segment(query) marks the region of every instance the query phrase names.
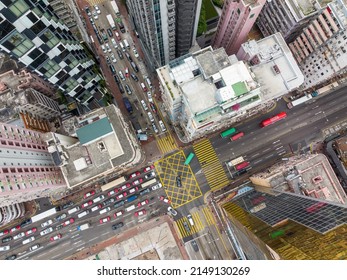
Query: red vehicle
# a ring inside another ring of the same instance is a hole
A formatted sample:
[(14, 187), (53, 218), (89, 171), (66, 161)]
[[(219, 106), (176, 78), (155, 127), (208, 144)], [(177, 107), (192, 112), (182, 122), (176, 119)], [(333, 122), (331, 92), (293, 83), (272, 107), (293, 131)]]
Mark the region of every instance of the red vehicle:
[(27, 236), (32, 234), (36, 232), (37, 230), (37, 228), (33, 228), (25, 232), (26, 237)]
[(260, 125), (261, 127), (265, 127), (270, 125), (282, 119), (286, 118), (287, 114), (284, 112), (282, 112), (268, 119), (262, 121)]
[(62, 234), (58, 233), (60, 234), (58, 234), (54, 236), (50, 237), (50, 241), (54, 241), (62, 238)]
[(245, 161), (235, 166), (236, 170), (241, 170), (249, 166), (251, 164), (249, 162)]
[(95, 195), (95, 191), (91, 191), (87, 193), (84, 195), (84, 198), (87, 198), (91, 196)]
[(93, 204), (93, 201), (90, 200), (81, 205), (81, 208), (84, 208), (89, 206)]
[(106, 216), (108, 217), (102, 218), (99, 220), (100, 224), (107, 223), (109, 220), (110, 222), (111, 217), (110, 219), (110, 216)]
[(233, 141), (234, 141), (242, 137), (243, 135), (244, 137), (244, 133), (242, 132), (240, 132), (234, 135), (230, 138), (232, 142)]
[(144, 172), (148, 172), (155, 168), (154, 165), (150, 165), (152, 166), (145, 167), (143, 171)]

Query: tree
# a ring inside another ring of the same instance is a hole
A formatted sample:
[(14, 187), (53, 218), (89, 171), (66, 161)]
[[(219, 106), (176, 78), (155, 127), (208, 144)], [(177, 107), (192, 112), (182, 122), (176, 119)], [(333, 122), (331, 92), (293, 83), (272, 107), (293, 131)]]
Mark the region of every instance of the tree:
[(198, 25), (197, 32), (197, 36), (201, 36), (205, 31), (206, 33), (207, 28), (206, 17), (206, 12), (204, 2), (202, 2), (200, 14)]

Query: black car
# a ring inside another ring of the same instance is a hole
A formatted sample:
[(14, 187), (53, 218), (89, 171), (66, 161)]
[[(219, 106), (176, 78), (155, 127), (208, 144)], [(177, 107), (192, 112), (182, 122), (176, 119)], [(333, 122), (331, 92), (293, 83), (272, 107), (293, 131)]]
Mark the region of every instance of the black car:
[(199, 250), (199, 248), (197, 243), (194, 239), (191, 243), (192, 246), (195, 252), (198, 252)]
[(132, 91), (129, 85), (125, 84), (125, 88), (128, 94), (131, 94), (132, 92)]
[(138, 72), (139, 71), (137, 65), (133, 62), (131, 62), (131, 65), (135, 72)]
[(17, 256), (14, 254), (12, 255), (11, 255), (5, 258), (5, 260), (15, 260)]
[(126, 92), (125, 91), (123, 86), (120, 82), (118, 85), (119, 89), (122, 94)]
[(177, 187), (181, 187), (182, 185), (181, 178), (182, 177), (178, 175), (177, 177), (176, 175), (176, 183)]
[(133, 73), (131, 73), (131, 77), (134, 79), (132, 80), (139, 81), (138, 77)]
[(111, 199), (108, 199), (102, 202), (103, 205), (106, 206), (114, 202), (116, 200), (113, 198), (109, 198)]
[[(111, 61), (109, 57), (107, 56), (106, 55), (106, 60), (107, 64), (111, 64)], [(112, 71), (112, 70), (111, 69), (111, 71)]]
[(110, 38), (114, 37), (113, 36), (112, 30), (109, 28), (108, 27), (107, 32)]
[(2, 239), (2, 243), (6, 243), (12, 240), (14, 238), (12, 236), (8, 236)]
[(183, 224), (184, 227), (187, 232), (190, 233), (190, 228), (188, 224), (186, 224), (188, 223), (184, 221)]
[(114, 77), (116, 83), (119, 84), (120, 84), (120, 80), (117, 74), (115, 74)]
[(24, 227), (32, 223), (32, 220), (30, 219), (28, 219), (24, 221), (19, 225), (22, 227)]
[(112, 225), (112, 229), (115, 230), (120, 228), (124, 226), (124, 223), (123, 222), (119, 222), (119, 223)]
[(117, 202), (114, 204), (114, 208), (117, 208), (122, 206), (126, 203), (124, 201), (121, 201)]
[(112, 73), (115, 74), (116, 72), (116, 71), (115, 67), (111, 64), (110, 66), (109, 64), (109, 67)]
[(125, 52), (126, 58), (127, 56), (128, 61), (132, 62), (133, 61), (130, 54), (127, 52)]
[(63, 228), (63, 225), (61, 224), (59, 225), (57, 225), (56, 228), (57, 231)]
[(120, 59), (123, 59), (123, 55), (121, 51), (119, 50), (117, 50), (117, 53)]

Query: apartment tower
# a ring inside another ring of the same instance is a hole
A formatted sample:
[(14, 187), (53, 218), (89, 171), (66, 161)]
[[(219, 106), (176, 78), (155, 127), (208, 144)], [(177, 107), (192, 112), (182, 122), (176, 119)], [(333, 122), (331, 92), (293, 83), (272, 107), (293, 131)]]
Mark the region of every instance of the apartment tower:
[(217, 49), (218, 48), (223, 47), (228, 55), (236, 54), (240, 47), (247, 39), (248, 34), (253, 26), (266, 1), (267, 0), (226, 0), (223, 7), (222, 14), (219, 21), (216, 34), (213, 43), (213, 48)]

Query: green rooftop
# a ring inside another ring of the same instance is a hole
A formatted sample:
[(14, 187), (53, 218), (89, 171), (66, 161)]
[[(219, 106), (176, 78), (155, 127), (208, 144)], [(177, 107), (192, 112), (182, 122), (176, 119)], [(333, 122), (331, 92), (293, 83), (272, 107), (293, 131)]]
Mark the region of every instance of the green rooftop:
[(113, 130), (109, 122), (108, 118), (103, 118), (92, 123), (84, 126), (76, 131), (78, 137), (82, 145), (93, 141), (112, 132)]
[(242, 95), (248, 92), (248, 90), (245, 83), (243, 82), (238, 82), (234, 84), (233, 83), (232, 87), (237, 97), (238, 96)]

